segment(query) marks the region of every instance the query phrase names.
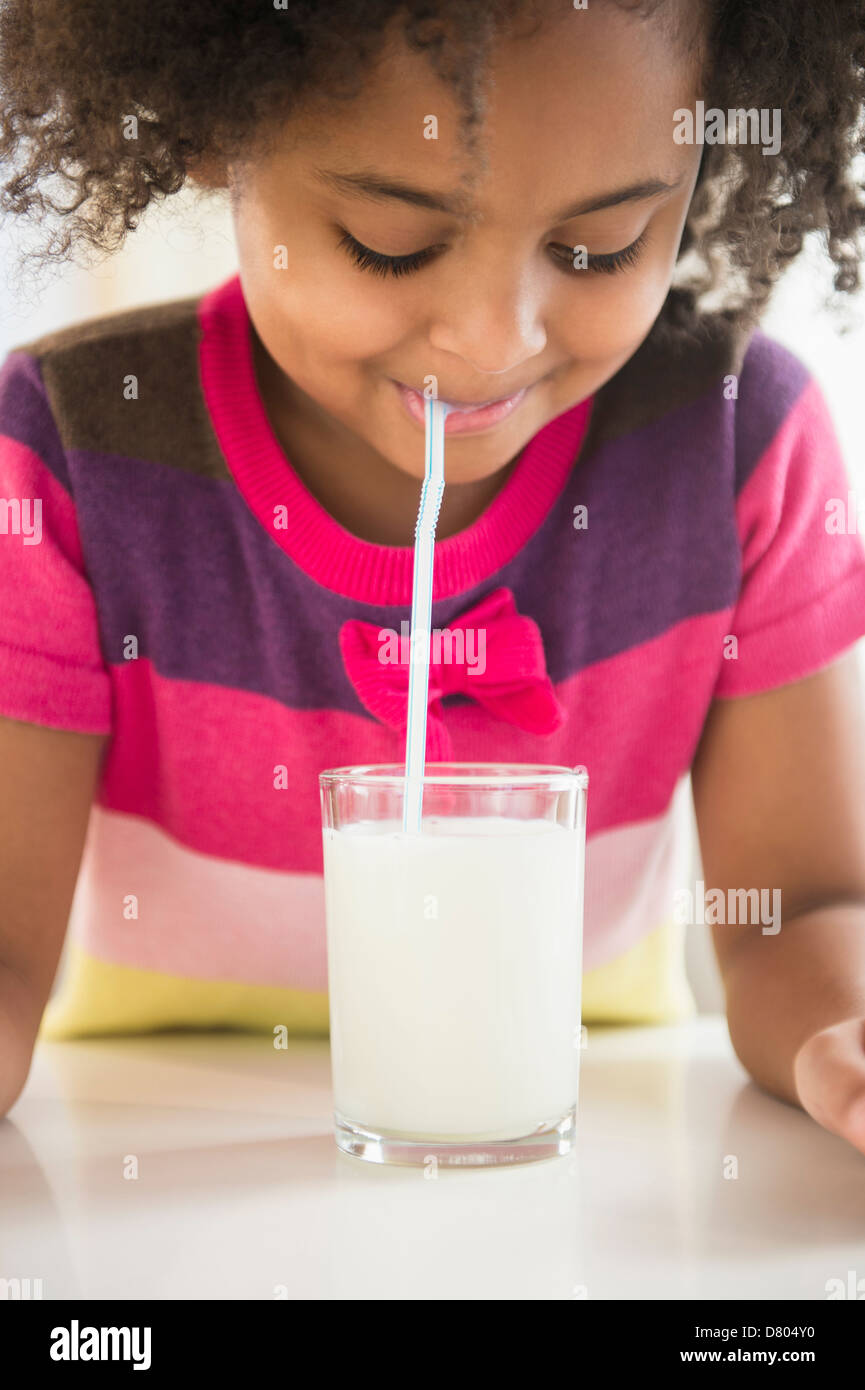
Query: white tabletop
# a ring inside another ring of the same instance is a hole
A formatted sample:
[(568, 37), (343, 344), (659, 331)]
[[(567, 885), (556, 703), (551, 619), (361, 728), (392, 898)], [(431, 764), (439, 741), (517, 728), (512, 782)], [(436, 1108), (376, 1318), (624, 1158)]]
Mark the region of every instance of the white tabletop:
[(514, 1167), (475, 1171), (381, 1167), (337, 1152), (331, 1133), (328, 1044), (298, 1040), (279, 1051), (266, 1036), (195, 1034), (40, 1044), (24, 1093), (0, 1127), (0, 1278), (42, 1279), (42, 1298), (290, 1299), (826, 1299), (826, 1280), (865, 1274), (865, 1156), (752, 1084), (733, 1054), (722, 1018), (709, 1017), (676, 1028), (590, 1029), (582, 1060), (579, 1146), (575, 1155)]

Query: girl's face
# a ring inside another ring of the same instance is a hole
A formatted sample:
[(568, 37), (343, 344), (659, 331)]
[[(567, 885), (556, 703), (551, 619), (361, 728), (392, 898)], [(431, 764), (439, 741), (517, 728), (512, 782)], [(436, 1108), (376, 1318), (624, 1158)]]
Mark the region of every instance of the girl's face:
[[(447, 477), (452, 482), (477, 482), (501, 470), (546, 423), (599, 388), (628, 360), (647, 335), (667, 294), (699, 165), (700, 147), (673, 143), (674, 112), (699, 98), (699, 55), (658, 20), (641, 21), (613, 6), (594, 2), (585, 11), (564, 7), (534, 35), (501, 41), (492, 54), (482, 141), (489, 167), (481, 172), (457, 139), (458, 104), (423, 57), (392, 40), (358, 99), (291, 119), (277, 151), (232, 173), (232, 201), (242, 284), (277, 416), (347, 452), (371, 450), (405, 474), (423, 477), (423, 391), (433, 377), (439, 398), (451, 403), (498, 406), (448, 417)], [(575, 247), (585, 247), (589, 265), (574, 269)], [(692, 0), (678, 0), (663, 12), (693, 10)]]

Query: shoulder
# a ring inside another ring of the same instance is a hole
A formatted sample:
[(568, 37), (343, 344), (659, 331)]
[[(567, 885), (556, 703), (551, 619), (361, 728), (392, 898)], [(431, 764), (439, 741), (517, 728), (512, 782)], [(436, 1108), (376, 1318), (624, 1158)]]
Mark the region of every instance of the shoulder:
[(756, 330), (750, 337), (739, 376), (737, 418), (740, 428), (773, 434), (788, 416), (813, 380), (813, 373), (798, 355), (761, 330)]
[(11, 350), (38, 362), (40, 374), (61, 424), (66, 415), (74, 419), (85, 409), (91, 393), (102, 394), (108, 381), (116, 382), (120, 374), (146, 371), (160, 381), (170, 382), (173, 371), (180, 365), (178, 358), (193, 345), (198, 296), (111, 313), (68, 326), (18, 345)]
[(84, 358), (101, 355), (129, 342), (161, 336), (195, 317), (199, 295), (162, 303), (107, 313), (55, 330), (14, 346), (10, 352), (27, 354), (45, 364), (61, 361), (71, 356)]
[(801, 452), (812, 455), (826, 449), (834, 455), (837, 450), (834, 426), (820, 386), (811, 368), (792, 350), (758, 329), (752, 336), (743, 363), (738, 386), (735, 427), (737, 492), (741, 490), (759, 467), (762, 473), (780, 474), (786, 472), (793, 458)]
[(719, 316), (707, 315), (701, 320), (698, 333), (675, 332), (659, 320), (630, 359), (597, 393), (592, 422), (593, 445), (648, 429), (657, 440), (666, 437), (671, 426), (677, 438), (684, 430), (690, 437), (699, 434), (713, 451), (722, 448), (748, 459), (768, 444), (795, 406), (811, 380), (811, 372), (795, 354), (758, 328), (743, 328)]
[(7, 360), (6, 370), (30, 382), (31, 393), (39, 393), (53, 419), (63, 449), (161, 459), (180, 453), (181, 460), (201, 447), (204, 412), (201, 398), (198, 355), (200, 294), (162, 303), (107, 314), (16, 344)]

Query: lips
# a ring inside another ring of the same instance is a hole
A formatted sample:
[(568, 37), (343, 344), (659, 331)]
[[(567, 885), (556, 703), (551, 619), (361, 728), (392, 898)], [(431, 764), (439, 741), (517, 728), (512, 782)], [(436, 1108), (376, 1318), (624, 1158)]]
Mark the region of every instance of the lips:
[[(526, 387), (509, 397), (472, 405), (448, 402), (444, 397), (438, 398), (449, 407), (445, 419), (445, 434), (475, 432), (489, 428), (507, 418), (518, 408), (531, 388)], [(421, 425), (425, 425), (425, 399), (422, 393), (400, 382), (394, 381), (403, 405), (409, 415)]]

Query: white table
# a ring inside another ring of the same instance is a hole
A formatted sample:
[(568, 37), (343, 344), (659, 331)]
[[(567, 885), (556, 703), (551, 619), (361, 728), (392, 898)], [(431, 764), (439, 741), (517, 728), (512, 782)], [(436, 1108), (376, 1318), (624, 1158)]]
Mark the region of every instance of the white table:
[[(0, 1277), (42, 1279), (42, 1298), (355, 1299), (825, 1299), (826, 1280), (865, 1274), (865, 1157), (751, 1083), (733, 1054), (722, 1018), (708, 1017), (676, 1028), (591, 1029), (582, 1058), (580, 1142), (577, 1155), (501, 1170), (441, 1170), (433, 1180), (420, 1169), (378, 1166), (340, 1154), (331, 1139), (328, 1044), (301, 1040), (278, 1052), (266, 1036), (192, 1034), (40, 1045), (25, 1092), (0, 1128)], [(734, 1158), (739, 1177), (723, 1176)]]

